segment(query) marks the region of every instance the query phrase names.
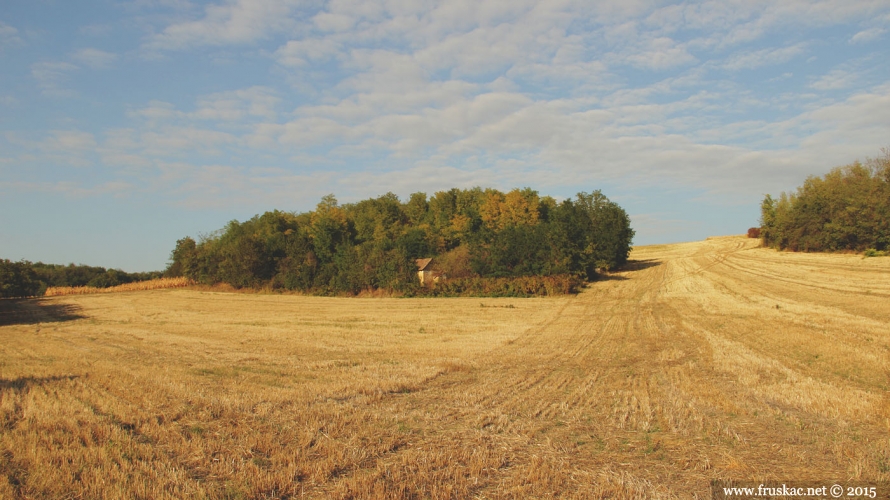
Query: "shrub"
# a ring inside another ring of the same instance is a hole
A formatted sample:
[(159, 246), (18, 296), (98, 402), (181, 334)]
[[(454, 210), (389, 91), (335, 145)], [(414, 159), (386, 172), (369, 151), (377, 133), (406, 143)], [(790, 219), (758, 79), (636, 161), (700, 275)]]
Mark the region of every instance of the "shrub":
[(761, 229), (758, 227), (752, 227), (748, 229), (747, 233), (747, 237), (750, 238), (760, 238), (761, 234)]
[(44, 284), (40, 282), (31, 266), (31, 263), (27, 261), (13, 262), (6, 259), (0, 259), (0, 297), (5, 298), (11, 298), (40, 296), (44, 294), (46, 288)]
[(564, 295), (578, 292), (583, 282), (580, 278), (574, 275), (562, 274), (563, 275), (489, 278), (476, 277), (459, 279), (449, 279), (443, 282), (436, 283), (434, 287), (419, 291), (419, 295), (441, 297), (520, 297)]
[(882, 257), (887, 255), (887, 252), (881, 251), (879, 251), (873, 248), (871, 248), (864, 251), (864, 257)]

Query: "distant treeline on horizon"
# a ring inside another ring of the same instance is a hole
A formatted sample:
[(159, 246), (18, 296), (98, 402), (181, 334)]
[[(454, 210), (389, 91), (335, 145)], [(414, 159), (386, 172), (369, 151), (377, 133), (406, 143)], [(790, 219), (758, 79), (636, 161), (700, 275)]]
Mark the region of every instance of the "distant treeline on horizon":
[(52, 264), (45, 264), (41, 262), (32, 263), (28, 261), (13, 262), (6, 259), (0, 259), (0, 297), (22, 297), (43, 295), (47, 287), (84, 287), (107, 288), (124, 284), (150, 280), (163, 276), (163, 271), (128, 273), (118, 269), (107, 269), (103, 267), (71, 264), (66, 265)]
[(448, 286), (438, 287), (442, 293), (461, 294), (472, 289), (474, 294), (515, 295), (549, 294), (561, 287), (554, 283), (574, 283), (595, 278), (598, 269), (612, 269), (626, 263), (634, 234), (627, 213), (598, 190), (559, 202), (528, 188), (504, 192), (480, 188), (439, 191), (429, 198), (425, 193), (414, 193), (404, 203), (393, 193), (341, 206), (333, 195), (325, 196), (313, 211), (298, 214), (272, 210), (244, 222), (231, 221), (226, 227), (198, 240), (188, 237), (177, 241), (166, 276), (184, 276), (205, 284), (225, 283), (239, 289), (266, 287), (322, 294), (356, 294), (366, 290), (385, 290), (408, 295), (434, 293), (419, 286), (416, 260), (432, 258), (437, 273), (447, 277)]

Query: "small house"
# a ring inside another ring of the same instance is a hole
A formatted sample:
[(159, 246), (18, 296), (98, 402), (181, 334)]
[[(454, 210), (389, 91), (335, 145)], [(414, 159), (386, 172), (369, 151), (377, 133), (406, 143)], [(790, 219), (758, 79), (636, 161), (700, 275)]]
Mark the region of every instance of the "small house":
[(422, 286), (428, 286), (445, 278), (444, 272), (437, 270), (432, 258), (425, 258), (423, 259), (416, 259), (418, 278)]

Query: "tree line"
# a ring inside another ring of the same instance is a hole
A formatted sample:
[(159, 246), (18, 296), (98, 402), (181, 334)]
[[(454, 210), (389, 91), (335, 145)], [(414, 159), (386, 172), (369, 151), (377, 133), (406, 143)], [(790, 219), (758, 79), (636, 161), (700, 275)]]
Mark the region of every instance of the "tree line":
[(447, 275), (450, 287), (441, 287), (458, 294), (471, 289), (483, 294), (487, 288), (478, 280), (491, 280), (502, 294), (522, 294), (529, 290), (556, 290), (563, 281), (542, 281), (538, 287), (529, 283), (530, 277), (570, 277), (589, 280), (595, 278), (598, 270), (616, 268), (626, 262), (634, 235), (627, 213), (598, 190), (560, 201), (528, 188), (504, 192), (480, 188), (439, 191), (432, 196), (416, 192), (403, 202), (393, 193), (341, 206), (333, 195), (324, 196), (313, 212), (299, 213), (271, 211), (242, 222), (233, 221), (214, 233), (195, 239), (187, 237), (177, 241), (165, 276), (184, 276), (205, 284), (225, 283), (236, 288), (266, 287), (320, 294), (356, 294), (366, 290), (385, 290), (408, 295), (430, 293), (418, 285), (416, 259), (433, 257), (439, 271)]
[(767, 195), (761, 205), (761, 238), (766, 246), (797, 251), (857, 251), (886, 252), (890, 247), (890, 150), (885, 150), (883, 157), (835, 168), (822, 177), (811, 176), (793, 193), (782, 193), (777, 200)]
[(161, 271), (128, 273), (118, 269), (107, 269), (103, 267), (71, 264), (66, 265), (34, 263), (25, 260), (16, 262), (5, 259), (0, 259), (0, 297), (19, 297), (42, 296), (47, 287), (81, 287), (86, 286), (100, 288), (106, 288), (123, 284), (160, 278), (163, 274)]

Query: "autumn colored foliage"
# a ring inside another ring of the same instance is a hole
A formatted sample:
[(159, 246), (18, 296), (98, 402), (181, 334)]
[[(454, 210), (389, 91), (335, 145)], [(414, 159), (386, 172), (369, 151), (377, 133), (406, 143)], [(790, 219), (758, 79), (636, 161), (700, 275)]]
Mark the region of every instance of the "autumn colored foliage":
[[(440, 191), (429, 197), (424, 193), (414, 193), (403, 203), (394, 193), (341, 206), (333, 195), (325, 196), (313, 211), (307, 213), (267, 212), (244, 222), (232, 221), (224, 228), (198, 241), (188, 237), (177, 241), (166, 276), (184, 276), (204, 284), (226, 283), (236, 288), (267, 287), (321, 294), (357, 294), (380, 289), (403, 294), (535, 295), (571, 292), (576, 287), (566, 283), (595, 278), (598, 269), (614, 269), (626, 262), (634, 232), (625, 211), (598, 191), (559, 202), (528, 188), (505, 193), (492, 189), (476, 189)], [(415, 260), (433, 257), (438, 273), (449, 278), (434, 292), (420, 288)], [(497, 278), (503, 281), (479, 282)]]
[(864, 251), (870, 249), (881, 251), (890, 249), (890, 150), (886, 150), (882, 158), (869, 160), (864, 164), (858, 162), (834, 169), (823, 177), (810, 177), (793, 193), (782, 193), (777, 200), (767, 195), (761, 204), (761, 236), (766, 246), (797, 251)]

